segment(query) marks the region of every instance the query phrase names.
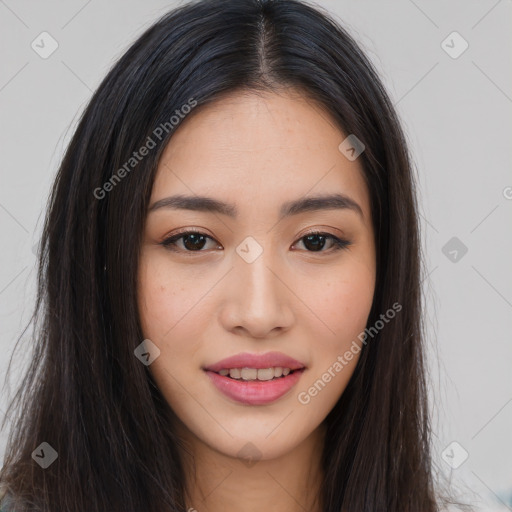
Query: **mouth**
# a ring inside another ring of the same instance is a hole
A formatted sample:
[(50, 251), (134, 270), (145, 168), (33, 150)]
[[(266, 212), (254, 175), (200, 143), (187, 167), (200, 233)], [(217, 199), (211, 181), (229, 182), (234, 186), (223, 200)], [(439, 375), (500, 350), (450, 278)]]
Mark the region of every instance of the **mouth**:
[(305, 365), (297, 360), (280, 352), (268, 352), (263, 354), (255, 353), (242, 353), (231, 356), (203, 368), (203, 370), (214, 372), (223, 376), (228, 376), (233, 379), (254, 380), (268, 380), (285, 376), (293, 371), (304, 369)]
[[(291, 370), (288, 374), (266, 380), (252, 379), (235, 378), (228, 375), (222, 375), (216, 372), (205, 370), (205, 372), (216, 389), (227, 398), (239, 404), (254, 406), (262, 406), (271, 404), (288, 395), (292, 388), (297, 385), (305, 369), (306, 368)], [(256, 370), (248, 368), (237, 369), (245, 373), (244, 370)]]
[(216, 389), (226, 397), (240, 404), (249, 405), (266, 405), (276, 401), (288, 394), (299, 381), (303, 372), (307, 369), (301, 362), (280, 352), (268, 352), (263, 354), (251, 353), (242, 353), (226, 358), (203, 369)]

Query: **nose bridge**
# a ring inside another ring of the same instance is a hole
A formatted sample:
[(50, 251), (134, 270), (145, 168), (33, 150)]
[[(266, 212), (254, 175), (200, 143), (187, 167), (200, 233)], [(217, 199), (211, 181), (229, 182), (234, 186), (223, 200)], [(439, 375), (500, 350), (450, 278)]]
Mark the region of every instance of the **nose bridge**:
[(278, 266), (269, 246), (265, 248), (252, 237), (248, 237), (245, 241), (241, 243), (237, 249), (238, 258), (235, 265), (236, 279), (242, 293), (241, 299), (247, 299), (253, 308), (260, 309), (271, 306), (271, 303), (277, 301), (277, 297), (281, 292), (275, 273), (272, 268)]
[(254, 238), (248, 236), (236, 249), (237, 254), (234, 255), (234, 266), (231, 281), (230, 291), (229, 318), (230, 327), (244, 327), (252, 335), (256, 337), (264, 336), (269, 332), (277, 327), (285, 327), (291, 322), (292, 317), (288, 302), (290, 298), (285, 286), (286, 278), (278, 276), (283, 267), (270, 247), (266, 248)]

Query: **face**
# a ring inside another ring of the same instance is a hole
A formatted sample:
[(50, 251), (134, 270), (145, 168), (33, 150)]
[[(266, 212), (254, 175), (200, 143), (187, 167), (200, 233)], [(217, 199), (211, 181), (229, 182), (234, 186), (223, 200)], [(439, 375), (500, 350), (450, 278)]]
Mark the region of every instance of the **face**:
[[(337, 148), (346, 137), (324, 110), (290, 89), (280, 94), (236, 93), (193, 111), (180, 125), (162, 155), (154, 183), (146, 223), (138, 277), (138, 301), (143, 334), (161, 351), (148, 369), (190, 438), (228, 456), (236, 457), (251, 442), (262, 459), (272, 459), (294, 449), (318, 429), (343, 392), (355, 368), (360, 353), (353, 348), (366, 324), (373, 299), (376, 271), (374, 239), (368, 193), (359, 159), (350, 160)], [(204, 196), (229, 206), (214, 208), (215, 202), (177, 202), (167, 198), (178, 195), (197, 199)], [(298, 367), (286, 376), (268, 368)], [(337, 200), (304, 202), (302, 200), (337, 195)], [(225, 363), (221, 360), (241, 354), (248, 357)], [(351, 349), (352, 359), (343, 355)]]

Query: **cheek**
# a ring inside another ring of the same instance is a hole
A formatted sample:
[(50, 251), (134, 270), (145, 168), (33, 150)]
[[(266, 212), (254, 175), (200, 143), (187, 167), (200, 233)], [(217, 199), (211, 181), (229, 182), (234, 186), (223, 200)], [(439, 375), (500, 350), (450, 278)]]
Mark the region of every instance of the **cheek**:
[(332, 278), (321, 291), (322, 297), (317, 301), (323, 304), (323, 311), (325, 315), (326, 321), (333, 331), (340, 334), (358, 326), (364, 328), (370, 309), (373, 298), (374, 286), (373, 282), (366, 277), (364, 273), (360, 274), (354, 272), (348, 277)]
[(166, 276), (158, 271), (158, 268), (151, 261), (147, 261), (143, 259), (141, 263), (141, 268), (139, 274), (138, 299), (142, 328), (144, 336), (150, 339), (154, 342), (160, 342), (165, 332), (170, 330), (175, 322), (177, 301), (175, 290), (171, 291), (166, 282)]
[[(360, 257), (356, 254), (349, 254), (336, 269), (331, 268), (322, 276), (317, 274), (316, 279), (307, 281), (307, 290), (308, 303), (316, 317), (314, 323), (320, 330), (310, 330), (310, 337), (313, 341), (311, 354), (313, 363), (310, 374), (301, 387), (299, 398), (300, 403), (309, 404), (310, 410), (322, 415), (327, 413), (335, 404), (345, 389), (354, 371), (361, 352), (362, 343), (358, 336), (365, 330), (373, 299), (375, 286), (375, 273), (371, 259)], [(302, 293), (306, 293), (305, 288)]]
[[(186, 381), (187, 366), (182, 361), (192, 361), (199, 347), (199, 341), (195, 345), (193, 340), (201, 340), (200, 322), (192, 321), (191, 311), (193, 311), (195, 321), (200, 310), (197, 306), (203, 292), (191, 281), (188, 276), (170, 269), (168, 261), (152, 253), (141, 257), (138, 287), (138, 301), (142, 331), (145, 339), (151, 340), (160, 350), (160, 354), (150, 366), (149, 370), (168, 401), (174, 407), (179, 406), (180, 400), (184, 399), (183, 388), (179, 383)], [(175, 341), (187, 339), (187, 343)]]
[(138, 302), (144, 336), (158, 344), (170, 340), (179, 330), (181, 326), (187, 319), (187, 315), (199, 301), (202, 291), (194, 282), (193, 276), (188, 277), (187, 273), (172, 271), (164, 258), (152, 254), (142, 257), (139, 272)]
[(372, 277), (367, 272), (365, 267), (360, 266), (353, 271), (349, 277), (340, 280), (331, 284), (330, 289), (333, 289), (329, 306), (329, 316), (334, 326), (335, 331), (346, 336), (349, 332), (352, 338), (358, 334), (365, 328), (373, 299), (375, 282)]
[(319, 307), (315, 312), (321, 320), (323, 335), (314, 335), (311, 331), (311, 339), (315, 341), (311, 348), (312, 362), (311, 371), (298, 391), (298, 402), (307, 408), (313, 421), (324, 418), (335, 405), (347, 386), (354, 371), (360, 356), (362, 344), (358, 337), (365, 329), (372, 304), (375, 284), (373, 269), (363, 262), (358, 262), (354, 260), (340, 271), (330, 273), (329, 281), (317, 279), (315, 285), (309, 284), (311, 303)]
[(351, 340), (364, 330), (372, 304), (375, 286), (375, 274), (372, 266), (363, 260), (352, 255), (336, 268), (329, 268), (323, 275), (317, 274), (315, 279), (306, 280), (301, 295), (307, 298), (306, 302), (311, 311), (323, 324), (325, 334), (322, 338), (327, 346), (333, 345), (338, 348)]

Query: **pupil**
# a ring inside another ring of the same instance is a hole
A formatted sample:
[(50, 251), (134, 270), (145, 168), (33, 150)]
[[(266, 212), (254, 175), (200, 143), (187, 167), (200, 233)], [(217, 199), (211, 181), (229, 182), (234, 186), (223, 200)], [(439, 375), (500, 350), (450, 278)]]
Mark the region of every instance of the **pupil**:
[[(189, 234), (184, 237), (184, 246), (188, 249), (201, 249), (204, 245), (204, 238), (206, 238), (202, 235), (193, 234)], [(197, 243), (198, 239), (202, 239), (203, 244), (201, 245)], [(192, 245), (188, 245), (189, 240), (196, 241)]]
[(314, 234), (316, 235), (309, 235), (305, 237), (306, 240), (305, 245), (307, 248), (307, 242), (311, 242), (312, 239), (316, 239), (317, 238), (321, 239), (321, 244), (315, 243), (312, 244), (314, 249), (312, 250), (320, 250), (324, 247), (325, 243), (325, 239), (326, 237), (322, 235), (318, 235)]

